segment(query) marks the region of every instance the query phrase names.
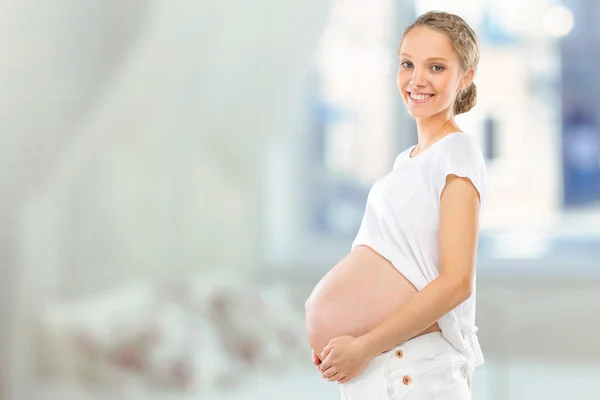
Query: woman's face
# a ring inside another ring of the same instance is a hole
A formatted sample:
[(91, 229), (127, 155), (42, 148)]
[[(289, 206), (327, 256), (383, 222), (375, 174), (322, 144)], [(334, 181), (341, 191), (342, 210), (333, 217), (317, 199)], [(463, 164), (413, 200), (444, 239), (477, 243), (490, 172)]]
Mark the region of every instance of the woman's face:
[(426, 118), (439, 113), (452, 107), (458, 91), (464, 86), (463, 73), (458, 59), (449, 40), (444, 34), (425, 27), (415, 27), (405, 36), (399, 50), (399, 65), (397, 77), (397, 86), (411, 116), (418, 118)]

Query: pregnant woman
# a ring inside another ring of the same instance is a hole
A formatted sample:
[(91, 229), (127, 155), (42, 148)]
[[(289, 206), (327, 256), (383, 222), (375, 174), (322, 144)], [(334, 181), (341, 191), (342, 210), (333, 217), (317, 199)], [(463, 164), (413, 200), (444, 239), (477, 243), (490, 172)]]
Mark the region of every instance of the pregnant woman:
[(475, 139), (457, 126), (455, 116), (470, 110), (476, 104), (476, 89), (472, 80), (479, 61), (479, 50), (475, 33), (461, 17), (443, 12), (430, 12), (420, 16), (405, 32), (398, 50), (399, 64), (397, 86), (409, 113), (417, 121), (418, 143), (398, 155), (391, 171), (375, 182), (369, 193), (362, 222), (349, 254), (330, 270), (316, 286), (306, 304), (306, 326), (315, 364), (325, 378), (341, 384), (342, 398), (346, 400), (409, 399), (470, 399), (470, 380), (473, 369), (484, 361), (476, 335), (475, 318), (475, 269), (480, 217), (486, 194), (486, 170), (483, 157)]

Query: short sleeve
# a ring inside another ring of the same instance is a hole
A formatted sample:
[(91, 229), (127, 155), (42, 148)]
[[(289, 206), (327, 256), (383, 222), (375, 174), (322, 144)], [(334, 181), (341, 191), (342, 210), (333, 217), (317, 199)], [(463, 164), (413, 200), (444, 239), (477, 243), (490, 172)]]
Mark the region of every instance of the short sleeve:
[(436, 202), (438, 202), (446, 185), (446, 180), (448, 175), (454, 175), (464, 178), (468, 178), (479, 193), (480, 198), (481, 208), (485, 207), (487, 191), (487, 175), (485, 162), (480, 148), (475, 138), (468, 134), (452, 134), (453, 137), (448, 137), (438, 149), (432, 173), (432, 177), (433, 185), (436, 196)]

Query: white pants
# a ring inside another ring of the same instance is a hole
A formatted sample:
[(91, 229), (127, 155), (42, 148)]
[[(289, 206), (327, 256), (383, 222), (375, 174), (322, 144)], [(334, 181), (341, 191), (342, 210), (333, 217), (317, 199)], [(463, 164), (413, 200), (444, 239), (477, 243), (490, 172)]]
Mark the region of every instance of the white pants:
[(469, 361), (444, 338), (440, 332), (433, 332), (410, 340), (393, 350), (384, 353), (373, 359), (361, 375), (348, 383), (341, 385), (342, 400), (459, 400), (467, 400), (471, 398), (470, 387), (470, 377), (466, 373)]

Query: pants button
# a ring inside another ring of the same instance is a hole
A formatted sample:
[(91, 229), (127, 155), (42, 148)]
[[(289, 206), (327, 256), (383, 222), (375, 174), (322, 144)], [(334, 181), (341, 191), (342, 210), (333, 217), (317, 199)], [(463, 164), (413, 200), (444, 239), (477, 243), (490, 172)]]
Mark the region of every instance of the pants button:
[(404, 376), (403, 378), (403, 382), (406, 386), (407, 385), (411, 384), (412, 381), (410, 377), (408, 376)]

